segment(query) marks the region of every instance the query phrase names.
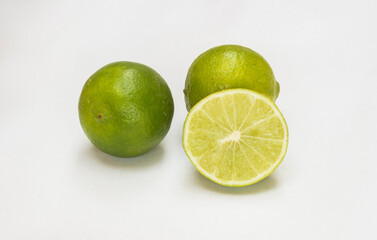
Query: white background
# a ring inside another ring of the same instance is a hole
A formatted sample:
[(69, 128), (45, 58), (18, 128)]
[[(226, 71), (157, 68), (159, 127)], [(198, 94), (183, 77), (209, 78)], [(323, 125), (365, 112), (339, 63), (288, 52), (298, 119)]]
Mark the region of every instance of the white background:
[[(56, 240), (151, 239), (377, 239), (377, 37), (377, 1), (355, 1), (265, 1), (259, 0), (237, 1), (214, 0), (166, 1), (86, 1), (0, 0), (0, 239)], [(181, 145), (182, 128), (186, 113), (182, 91), (187, 71), (192, 62), (199, 54), (212, 47), (229, 43), (247, 46), (262, 54), (271, 65), (282, 89), (277, 104), (286, 118), (290, 132), (290, 142), (287, 155), (280, 166), (270, 177), (252, 186), (241, 188), (228, 188), (217, 185), (199, 175), (187, 158)], [(175, 102), (175, 113), (170, 131), (162, 143), (149, 153), (135, 159), (122, 159), (109, 156), (95, 149), (83, 133), (79, 123), (77, 105), (82, 86), (90, 75), (105, 64), (120, 60), (136, 61), (152, 67), (162, 75), (170, 86)]]

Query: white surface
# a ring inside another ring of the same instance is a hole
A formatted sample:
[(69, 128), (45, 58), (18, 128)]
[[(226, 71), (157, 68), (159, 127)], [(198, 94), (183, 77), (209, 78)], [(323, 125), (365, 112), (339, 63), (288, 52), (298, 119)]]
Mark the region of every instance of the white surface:
[[(317, 239), (377, 239), (377, 159), (376, 155), (377, 137), (377, 25), (377, 1), (198, 1), (42, 1), (0, 0), (0, 240), (89, 239)], [(287, 120), (290, 131), (290, 142), (287, 156), (275, 173), (263, 181), (250, 187), (234, 189), (218, 186), (198, 174), (185, 155), (181, 143), (181, 132), (186, 113), (182, 92), (188, 68), (197, 55), (211, 47), (227, 43), (245, 45), (261, 53), (270, 63), (281, 86), (281, 94), (276, 102)], [(160, 146), (151, 152), (139, 158), (122, 160), (101, 153), (92, 146), (81, 129), (78, 118), (77, 105), (80, 92), (85, 81), (96, 70), (106, 64), (118, 60), (136, 61), (151, 66), (165, 78), (171, 88), (175, 102), (175, 113), (170, 131)]]

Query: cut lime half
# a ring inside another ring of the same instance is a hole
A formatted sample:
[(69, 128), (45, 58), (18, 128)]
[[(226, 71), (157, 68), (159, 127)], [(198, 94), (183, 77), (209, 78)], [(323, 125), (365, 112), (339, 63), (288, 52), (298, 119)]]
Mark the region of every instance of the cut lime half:
[(288, 129), (284, 118), (274, 102), (263, 95), (250, 90), (242, 89), (230, 89), (211, 94), (194, 106), (188, 114), (184, 124), (183, 135), (183, 147), (188, 157), (197, 170), (204, 176), (221, 185), (238, 187), (250, 185), (259, 181), (271, 174), (281, 162), (286, 154), (288, 143)]

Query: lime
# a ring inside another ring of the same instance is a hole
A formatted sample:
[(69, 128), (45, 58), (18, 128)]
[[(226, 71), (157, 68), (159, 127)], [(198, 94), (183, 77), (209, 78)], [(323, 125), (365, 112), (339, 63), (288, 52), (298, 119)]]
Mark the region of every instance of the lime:
[(264, 58), (256, 52), (248, 48), (236, 45), (223, 45), (210, 49), (203, 53), (194, 61), (189, 69), (184, 88), (186, 107), (188, 111), (198, 102), (205, 97), (212, 93), (226, 89), (235, 88), (244, 88), (256, 91), (265, 95), (270, 99), (275, 101), (278, 96), (280, 88), (278, 83), (275, 79), (272, 69)]
[(149, 67), (138, 63), (122, 61), (109, 64), (96, 71), (87, 81), (83, 87), (79, 102), (79, 116), (81, 125), (85, 133), (91, 142), (99, 149), (111, 155), (122, 157), (131, 157), (140, 155), (146, 152), (161, 142), (169, 130), (173, 115), (174, 108), (172, 96), (169, 87), (163, 78), (155, 71)]
[(221, 185), (238, 187), (252, 184), (259, 181), (272, 173), (282, 161), (286, 153), (288, 144), (288, 130), (287, 125), (281, 113), (273, 101), (263, 95), (253, 91), (244, 89), (230, 89), (211, 94), (194, 106), (188, 114), (183, 128), (183, 144), (185, 152), (197, 170), (204, 176)]

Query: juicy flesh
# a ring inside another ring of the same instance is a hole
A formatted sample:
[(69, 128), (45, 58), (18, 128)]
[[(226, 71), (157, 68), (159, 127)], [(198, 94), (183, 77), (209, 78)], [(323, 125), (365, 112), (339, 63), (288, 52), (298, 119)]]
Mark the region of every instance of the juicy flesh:
[(257, 178), (265, 172), (276, 167), (283, 148), (286, 133), (278, 114), (270, 105), (261, 99), (254, 97), (249, 94), (240, 93), (238, 94), (231, 94), (209, 100), (209, 102), (203, 104), (199, 110), (194, 113), (189, 124), (189, 132), (187, 137), (188, 147), (193, 159), (207, 174), (223, 181), (246, 181)]

